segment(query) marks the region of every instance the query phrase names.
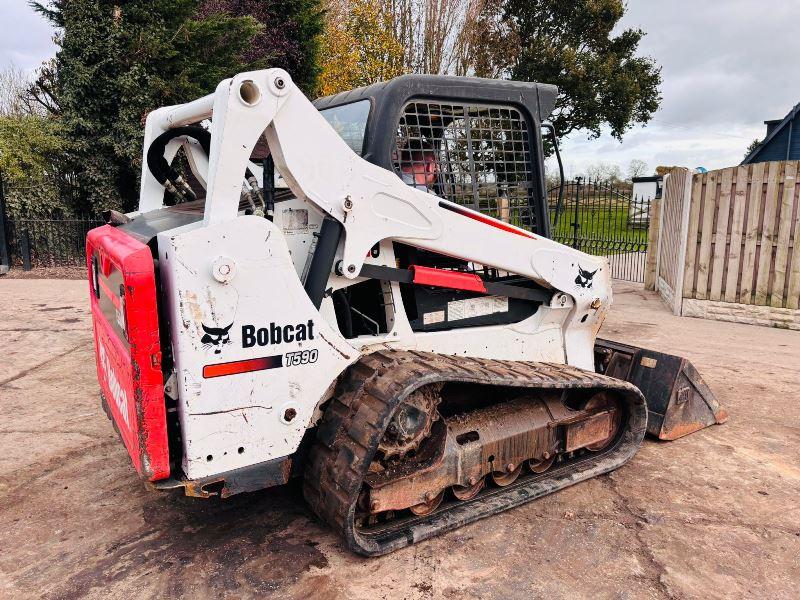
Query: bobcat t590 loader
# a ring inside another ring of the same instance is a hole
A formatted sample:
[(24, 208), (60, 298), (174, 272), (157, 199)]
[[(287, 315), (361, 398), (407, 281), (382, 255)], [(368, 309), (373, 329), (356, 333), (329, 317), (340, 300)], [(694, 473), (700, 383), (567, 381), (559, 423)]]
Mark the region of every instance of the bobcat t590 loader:
[[(314, 512), (338, 531), (349, 549), (377, 556), (620, 467), (633, 456), (647, 431), (668, 440), (722, 420), (725, 416), (693, 367), (683, 359), (595, 338), (613, 299), (608, 262), (549, 240), (541, 126), (555, 104), (557, 88), (543, 84), (410, 75), (310, 103), (281, 69), (242, 73), (220, 83), (215, 93), (184, 105), (159, 108), (147, 117), (139, 211), (128, 215), (110, 214), (109, 224), (89, 232), (87, 250), (98, 372), (103, 401), (140, 475), (157, 489), (182, 488), (191, 496), (229, 495), (282, 484), (302, 475), (304, 496)], [(185, 156), (185, 176), (171, 164), (180, 148)]]

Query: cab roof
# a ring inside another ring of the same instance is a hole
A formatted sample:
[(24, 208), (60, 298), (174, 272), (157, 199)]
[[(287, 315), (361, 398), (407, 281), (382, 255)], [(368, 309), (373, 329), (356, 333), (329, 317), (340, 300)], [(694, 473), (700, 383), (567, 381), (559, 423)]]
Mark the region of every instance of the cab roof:
[(531, 117), (540, 122), (546, 120), (554, 108), (558, 92), (557, 87), (553, 85), (530, 82), (470, 77), (412, 74), (398, 76), (388, 81), (377, 83), (317, 99), (314, 104), (318, 111), (366, 99), (371, 101), (374, 109), (382, 113), (386, 110), (396, 115), (404, 104), (414, 98), (438, 99), (452, 101), (479, 103), (484, 102), (519, 105), (525, 108)]

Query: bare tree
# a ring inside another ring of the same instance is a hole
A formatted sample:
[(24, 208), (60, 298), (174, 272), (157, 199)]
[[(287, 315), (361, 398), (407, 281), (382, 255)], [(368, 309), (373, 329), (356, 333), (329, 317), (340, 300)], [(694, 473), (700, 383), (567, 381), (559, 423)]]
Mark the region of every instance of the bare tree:
[(41, 64), (38, 70), (36, 79), (27, 88), (21, 99), (25, 105), (26, 109), (29, 113), (49, 114), (56, 115), (60, 114), (60, 110), (56, 93), (57, 68), (55, 58), (53, 58)]
[(0, 70), (0, 116), (44, 115), (49, 114), (58, 114), (58, 107), (54, 96), (55, 82), (55, 73), (54, 58), (40, 66), (34, 78), (13, 63), (4, 69)]
[(632, 159), (629, 163), (627, 172), (628, 174), (628, 178), (632, 180), (633, 178), (638, 177), (645, 176), (648, 171), (648, 165), (645, 161), (638, 159)]
[(23, 99), (30, 81), (26, 73), (12, 62), (9, 66), (0, 71), (0, 116), (14, 116), (28, 113)]
[(386, 9), (391, 16), (395, 36), (405, 49), (405, 69), (409, 72), (443, 74), (456, 72), (457, 53), (460, 46), (459, 38), (464, 30), (469, 14), (474, 14), (473, 6), (483, 0), (384, 0)]
[(586, 175), (593, 180), (598, 181), (616, 182), (622, 179), (622, 171), (619, 165), (602, 161), (590, 165), (586, 167)]
[(497, 78), (506, 75), (518, 56), (520, 45), (516, 28), (513, 22), (504, 20), (504, 0), (469, 0), (464, 24), (457, 36), (453, 51), (454, 57), (454, 71), (456, 75), (471, 75), (480, 77)]

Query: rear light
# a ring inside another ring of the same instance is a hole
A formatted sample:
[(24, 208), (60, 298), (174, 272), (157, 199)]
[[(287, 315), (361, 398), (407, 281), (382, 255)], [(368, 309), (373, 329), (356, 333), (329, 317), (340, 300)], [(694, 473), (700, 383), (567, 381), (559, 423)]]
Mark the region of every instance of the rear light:
[(119, 304), (116, 310), (116, 320), (126, 340), (128, 340), (128, 334), (126, 312), (126, 306), (124, 285), (120, 283), (119, 290)]
[(92, 259), (90, 273), (90, 281), (92, 289), (96, 298), (99, 299), (100, 297), (100, 287), (98, 273), (99, 268), (97, 256), (93, 256)]

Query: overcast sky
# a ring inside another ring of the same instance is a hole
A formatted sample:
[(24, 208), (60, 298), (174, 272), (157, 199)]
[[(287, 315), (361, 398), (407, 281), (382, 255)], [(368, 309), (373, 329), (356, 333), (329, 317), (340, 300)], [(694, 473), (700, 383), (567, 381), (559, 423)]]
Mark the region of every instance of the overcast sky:
[[(575, 134), (562, 145), (567, 174), (577, 175), (589, 164), (600, 161), (619, 164), (625, 171), (631, 158), (645, 160), (652, 170), (659, 165), (705, 166), (710, 169), (739, 164), (749, 142), (765, 133), (764, 120), (782, 118), (800, 99), (800, 36), (797, 32), (800, 0), (630, 0), (623, 25), (641, 27), (647, 34), (640, 47), (640, 53), (654, 58), (663, 67), (662, 106), (649, 125), (632, 129), (621, 144), (608, 135), (589, 141), (585, 135)], [(44, 60), (53, 55), (52, 31), (46, 22), (29, 7), (26, 0), (0, 0), (0, 67), (12, 61), (18, 66), (32, 71)]]

